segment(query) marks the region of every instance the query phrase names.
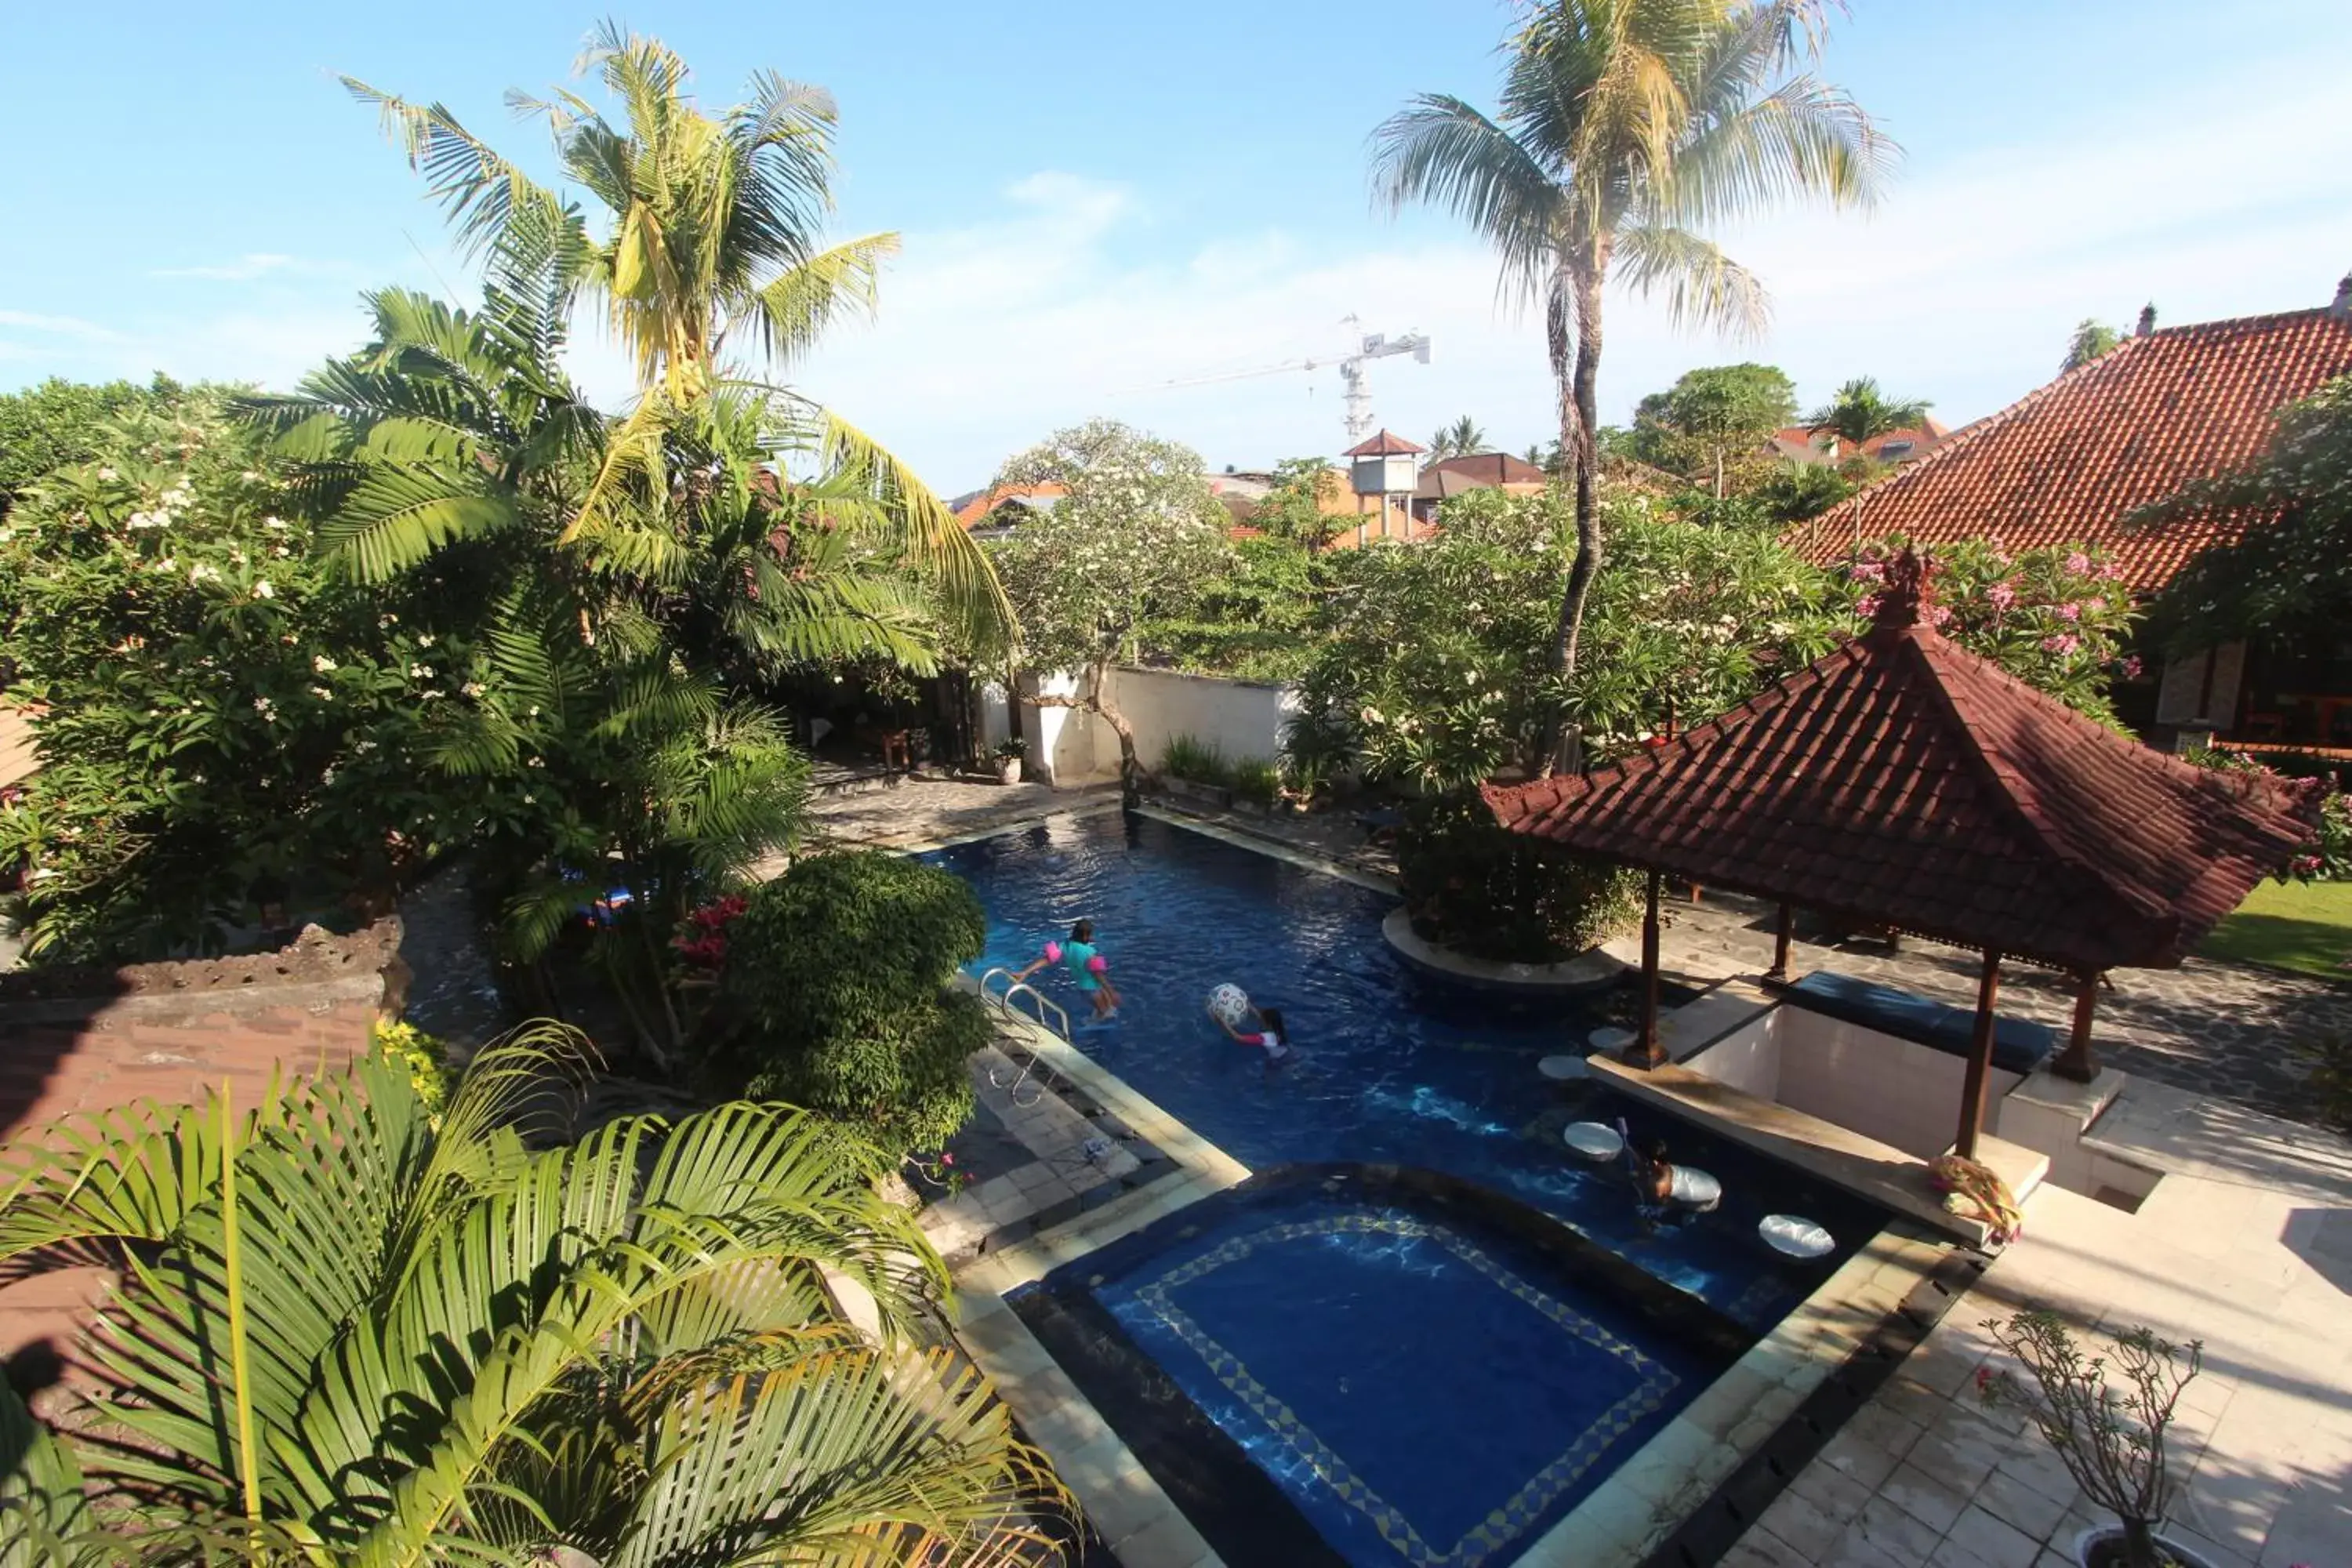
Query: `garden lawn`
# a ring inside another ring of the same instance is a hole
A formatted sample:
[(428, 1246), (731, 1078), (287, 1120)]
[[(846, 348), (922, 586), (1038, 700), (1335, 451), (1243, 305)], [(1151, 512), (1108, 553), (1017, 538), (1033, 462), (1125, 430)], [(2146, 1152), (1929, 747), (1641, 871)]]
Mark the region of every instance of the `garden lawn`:
[(2223, 920), (2198, 950), (2203, 956), (2230, 961), (2258, 963), (2336, 980), (2352, 980), (2352, 970), (2344, 966), (2352, 956), (2352, 882), (2280, 883), (2267, 880), (2257, 886), (2237, 910)]

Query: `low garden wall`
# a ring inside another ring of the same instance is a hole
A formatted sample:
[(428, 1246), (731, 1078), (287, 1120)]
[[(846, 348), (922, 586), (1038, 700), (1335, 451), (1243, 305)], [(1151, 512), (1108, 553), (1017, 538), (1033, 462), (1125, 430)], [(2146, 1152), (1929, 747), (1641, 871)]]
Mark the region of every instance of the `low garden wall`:
[[(1171, 738), (1185, 734), (1216, 748), (1229, 759), (1272, 761), (1279, 754), (1285, 727), (1299, 710), (1297, 693), (1289, 687), (1121, 666), (1111, 672), (1109, 700), (1133, 728), (1138, 758), (1146, 768), (1157, 768)], [(1024, 728), (1048, 783), (1072, 784), (1116, 777), (1120, 755), (1118, 737), (1108, 723), (1092, 715), (1073, 710), (1030, 706), (1024, 713)], [(1071, 677), (1043, 679), (1034, 689), (1064, 695), (1076, 689)]]
[[(274, 1074), (334, 1070), (368, 1048), (373, 1023), (398, 1014), (408, 975), (399, 956), (401, 924), (392, 917), (345, 937), (310, 927), (290, 945), (274, 953), (101, 969), (21, 972), (0, 976), (0, 1143), (14, 1142), (68, 1115), (104, 1111), (143, 1099), (187, 1104), (227, 1080), (240, 1107), (257, 1103)], [(104, 1269), (62, 1268), (21, 1280), (0, 1273), (0, 1355), (21, 1391), (29, 1394), (55, 1381), (69, 1352), (80, 1314), (108, 1289)]]

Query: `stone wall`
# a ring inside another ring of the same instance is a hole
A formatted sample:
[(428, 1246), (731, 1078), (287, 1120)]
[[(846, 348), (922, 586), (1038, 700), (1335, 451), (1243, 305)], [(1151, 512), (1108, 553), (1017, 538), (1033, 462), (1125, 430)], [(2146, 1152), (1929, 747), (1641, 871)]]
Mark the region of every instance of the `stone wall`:
[[(275, 1072), (310, 1074), (340, 1068), (366, 1049), (374, 1020), (397, 1016), (406, 987), (399, 920), (388, 918), (347, 937), (307, 928), (293, 943), (275, 953), (92, 970), (19, 972), (0, 975), (0, 1144), (30, 1137), (62, 1117), (102, 1111), (143, 1099), (189, 1104), (226, 1080), (238, 1105), (256, 1104)], [(27, 1394), (54, 1382), (69, 1354), (79, 1319), (108, 1287), (104, 1270), (84, 1267), (25, 1277), (0, 1273), (0, 1350), (12, 1382)]]

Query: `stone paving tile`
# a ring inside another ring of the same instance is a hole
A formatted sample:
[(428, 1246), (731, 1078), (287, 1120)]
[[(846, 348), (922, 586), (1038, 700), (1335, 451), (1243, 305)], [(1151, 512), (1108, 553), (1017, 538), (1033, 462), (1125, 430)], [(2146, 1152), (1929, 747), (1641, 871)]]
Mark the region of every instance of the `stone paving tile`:
[(2032, 1560), (2040, 1553), (2042, 1542), (1979, 1506), (1971, 1504), (1948, 1531), (1947, 1543), (1965, 1550), (1990, 1568), (2032, 1568)]
[[(2315, 1120), (2312, 1098), (2303, 1088), (2304, 1070), (2281, 1047), (2282, 1041), (2352, 1029), (2352, 985), (2193, 957), (2173, 971), (2118, 970), (2099, 998), (2094, 1038), (2101, 1060), (2122, 1070), (2296, 1121)], [(1908, 937), (1895, 952), (1881, 942), (1854, 941), (1826, 946), (1800, 938), (1791, 961), (1797, 970), (1828, 969), (1972, 1006), (1980, 955)], [(1703, 953), (1735, 955), (1756, 973), (1769, 965), (1772, 944), (1769, 910), (1749, 900), (1709, 891), (1697, 905), (1671, 902), (1664, 947), (1669, 968), (1678, 945)], [(2065, 1027), (2071, 1020), (2074, 991), (2065, 978), (2021, 964), (2004, 971), (2000, 1011)]]
[(1971, 1506), (1968, 1495), (1910, 1461), (1899, 1465), (1879, 1489), (1878, 1495), (1894, 1502), (1901, 1510), (1939, 1534), (1948, 1533), (1961, 1515)]

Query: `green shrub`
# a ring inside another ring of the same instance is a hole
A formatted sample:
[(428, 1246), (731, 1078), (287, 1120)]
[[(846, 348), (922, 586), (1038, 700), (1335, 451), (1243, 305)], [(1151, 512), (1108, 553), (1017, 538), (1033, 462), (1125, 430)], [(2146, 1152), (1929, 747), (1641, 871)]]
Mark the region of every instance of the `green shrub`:
[(1232, 768), (1231, 786), (1238, 798), (1270, 806), (1280, 797), (1283, 783), (1281, 772), (1273, 762), (1255, 758), (1242, 760)]
[(982, 952), (986, 931), (984, 912), (969, 887), (950, 873), (891, 853), (865, 851), (805, 858), (749, 895), (747, 909), (732, 922), (703, 1066), (713, 1089), (788, 1101), (839, 1121), (892, 1154), (938, 1148), (968, 1120), (972, 1108), (965, 1059), (990, 1038), (985, 1016), (977, 999), (948, 989), (958, 966)]
[(1503, 829), (1474, 791), (1425, 798), (1409, 805), (1397, 839), (1397, 857), (1404, 900), (1415, 934), (1458, 952), (1491, 962), (1540, 963), (1559, 962), (1633, 928), (1640, 914), (1639, 878), (1632, 871), (1567, 853)]
[(1209, 785), (1230, 786), (1234, 782), (1234, 768), (1218, 747), (1189, 734), (1178, 734), (1171, 737), (1162, 758), (1162, 771), (1171, 776)]
[(433, 1126), (438, 1128), (440, 1115), (457, 1076), (449, 1064), (446, 1044), (405, 1022), (388, 1023), (379, 1020), (371, 1027), (372, 1054), (393, 1066), (404, 1069)]

